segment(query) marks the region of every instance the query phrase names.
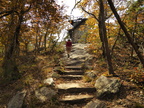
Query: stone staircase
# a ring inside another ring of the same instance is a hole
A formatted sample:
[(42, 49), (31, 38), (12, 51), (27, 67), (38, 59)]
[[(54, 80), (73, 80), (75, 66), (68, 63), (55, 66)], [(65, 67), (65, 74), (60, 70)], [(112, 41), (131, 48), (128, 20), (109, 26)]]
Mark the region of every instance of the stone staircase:
[[(65, 71), (63, 72), (59, 72), (60, 75), (63, 80), (64, 81), (56, 85), (57, 90), (58, 88), (59, 100), (61, 102), (71, 104), (85, 104), (91, 100), (92, 98), (93, 100), (94, 95), (96, 91), (96, 90), (91, 84), (87, 83), (86, 83), (82, 80), (84, 73), (79, 65), (75, 64), (76, 63), (80, 64), (83, 63), (78, 61), (78, 60), (71, 60), (71, 62), (72, 64), (69, 63), (69, 64), (65, 66)], [(75, 61), (75, 63), (74, 62)]]

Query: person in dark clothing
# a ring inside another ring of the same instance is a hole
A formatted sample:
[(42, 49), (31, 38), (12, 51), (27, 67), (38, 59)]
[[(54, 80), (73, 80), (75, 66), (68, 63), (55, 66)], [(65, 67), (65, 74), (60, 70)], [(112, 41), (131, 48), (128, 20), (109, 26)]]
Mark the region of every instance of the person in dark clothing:
[(72, 43), (69, 39), (66, 43), (66, 49), (68, 57), (69, 58), (70, 57), (70, 53), (72, 48)]

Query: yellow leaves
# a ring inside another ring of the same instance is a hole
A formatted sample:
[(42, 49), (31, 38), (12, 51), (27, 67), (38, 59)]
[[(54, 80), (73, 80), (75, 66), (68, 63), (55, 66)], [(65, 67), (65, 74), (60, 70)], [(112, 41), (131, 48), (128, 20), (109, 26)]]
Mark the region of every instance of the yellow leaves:
[(25, 46), (25, 44), (24, 43), (20, 43), (20, 46)]
[(109, 45), (113, 45), (115, 41), (115, 37), (112, 37), (108, 39)]
[(97, 53), (97, 50), (94, 50), (93, 53)]
[(86, 22), (86, 24), (91, 25), (95, 25), (96, 24), (96, 20), (93, 18), (89, 18)]
[(109, 76), (109, 71), (107, 71), (102, 74), (104, 76)]
[(83, 31), (85, 29), (85, 25), (81, 25), (79, 29), (81, 31)]
[(82, 6), (86, 6), (88, 4), (88, 0), (84, 0), (79, 4)]
[(97, 23), (95, 19), (94, 18), (90, 18), (86, 21), (86, 25), (87, 24), (89, 29), (87, 31), (89, 35), (88, 36), (87, 41), (93, 44), (94, 42), (95, 44), (98, 39), (99, 41), (99, 32), (98, 25), (95, 23)]

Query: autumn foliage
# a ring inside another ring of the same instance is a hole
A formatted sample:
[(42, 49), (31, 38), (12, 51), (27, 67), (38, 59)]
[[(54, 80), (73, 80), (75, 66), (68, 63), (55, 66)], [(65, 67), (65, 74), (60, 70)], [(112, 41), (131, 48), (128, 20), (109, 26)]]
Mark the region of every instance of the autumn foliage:
[[(112, 7), (108, 4), (111, 3), (111, 0), (103, 0), (105, 1), (100, 0), (94, 1), (96, 0), (82, 0), (78, 2), (77, 3), (77, 7), (80, 8), (88, 19), (86, 23), (89, 29), (87, 31), (88, 36), (87, 41), (88, 42), (92, 44), (89, 46), (91, 53), (98, 57), (98, 58), (102, 58), (102, 55), (107, 53), (104, 47), (106, 47), (107, 46), (104, 41), (103, 35), (106, 34), (103, 32), (102, 34), (101, 30), (103, 29), (104, 25), (101, 26), (101, 22), (105, 21), (106, 33), (108, 41), (108, 47), (110, 49), (110, 53), (112, 57), (112, 64), (114, 68), (124, 66), (129, 66), (133, 65), (131, 68), (133, 72), (133, 66), (139, 67), (137, 66), (139, 65), (144, 66), (144, 58), (143, 60), (144, 52), (144, 42), (143, 35), (144, 37), (143, 28), (143, 17), (142, 19), (143, 13), (143, 6), (142, 8), (143, 1), (139, 0), (135, 2), (130, 2), (122, 1), (118, 0), (113, 2), (114, 5), (120, 17), (117, 19), (114, 17), (119, 16), (112, 12), (116, 12), (113, 7)], [(143, 75), (143, 71), (138, 74), (137, 74), (136, 69), (132, 75), (131, 74), (131, 79), (135, 80), (140, 79)], [(104, 8), (103, 19), (105, 20), (102, 20), (102, 4), (103, 3)], [(137, 82), (143, 82), (143, 77), (142, 80)], [(83, 30), (83, 26), (82, 25), (81, 30)], [(109, 67), (110, 66), (108, 62), (108, 69)], [(108, 56), (106, 60), (108, 60)]]
[(50, 47), (55, 47), (55, 45), (57, 41), (55, 36), (56, 34), (58, 38), (60, 36), (59, 35), (64, 26), (62, 25), (65, 19), (67, 18), (65, 14), (63, 14), (64, 10), (63, 11), (64, 7), (62, 5), (62, 7), (56, 4), (57, 3), (53, 0), (18, 0), (20, 1), (14, 0), (1, 0), (0, 3), (0, 23), (1, 21), (0, 28), (0, 35), (1, 35), (0, 39), (1, 49), (4, 56), (3, 63), (4, 77), (8, 78), (9, 79), (13, 78), (12, 79), (16, 76), (18, 77), (19, 71), (17, 65), (17, 59), (20, 54), (27, 54), (28, 52), (33, 50), (36, 55), (41, 49), (45, 49), (45, 51)]

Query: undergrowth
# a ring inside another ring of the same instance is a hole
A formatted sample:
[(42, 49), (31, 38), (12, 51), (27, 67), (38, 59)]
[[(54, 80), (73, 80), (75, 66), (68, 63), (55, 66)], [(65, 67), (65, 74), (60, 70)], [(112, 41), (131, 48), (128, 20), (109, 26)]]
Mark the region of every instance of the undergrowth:
[[(53, 68), (57, 65), (59, 64), (59, 59), (64, 51), (63, 48), (55, 48), (52, 53), (49, 53), (49, 51), (43, 52), (45, 51), (40, 52), (36, 57), (35, 54), (31, 53), (30, 53), (27, 55), (21, 54), (17, 60), (17, 63), (19, 71), (22, 77), (21, 76), (18, 80), (10, 81), (6, 81), (2, 76), (2, 68), (0, 68), (0, 89), (0, 108), (4, 108), (12, 97), (16, 94), (17, 91), (26, 90), (27, 90), (27, 93), (25, 101), (27, 104), (24, 105), (28, 105), (27, 107), (34, 108), (41, 108), (41, 105), (45, 106), (42, 108), (46, 108), (49, 106), (50, 106), (49, 108), (53, 108), (57, 104), (56, 99), (53, 99), (51, 100), (47, 103), (40, 103), (39, 100), (34, 97), (34, 91), (39, 88), (47, 85), (44, 84), (43, 80), (47, 78), (53, 72)], [(27, 106), (23, 106), (23, 108), (27, 108), (25, 107)], [(2, 65), (2, 63), (1, 61), (0, 65)]]

